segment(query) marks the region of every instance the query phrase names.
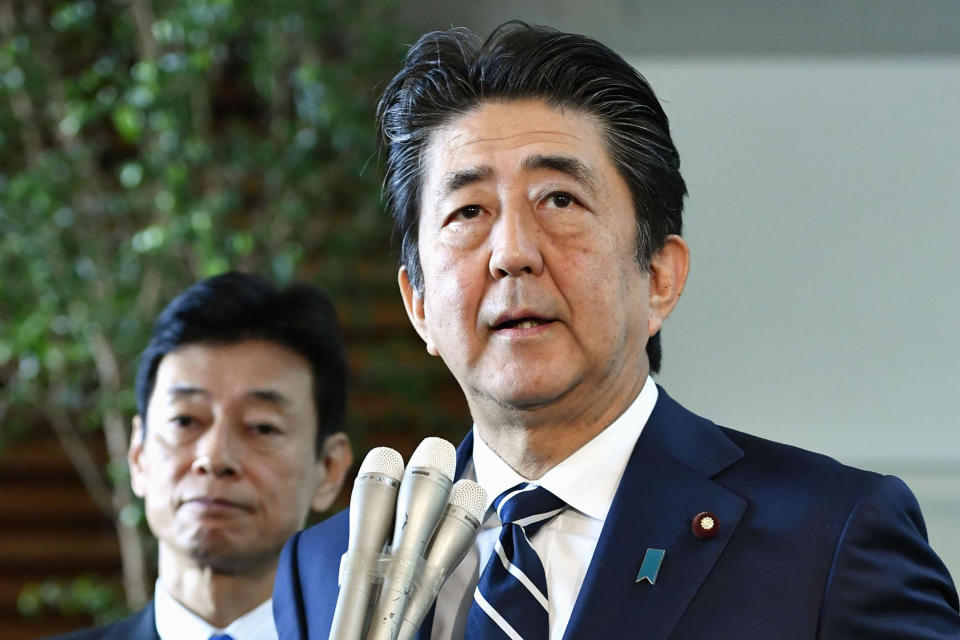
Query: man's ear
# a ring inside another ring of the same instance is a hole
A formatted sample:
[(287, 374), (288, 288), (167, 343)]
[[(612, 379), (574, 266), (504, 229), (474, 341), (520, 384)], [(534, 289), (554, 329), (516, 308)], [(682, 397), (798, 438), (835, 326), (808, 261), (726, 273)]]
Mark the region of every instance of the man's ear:
[(409, 274), (405, 267), (401, 266), (398, 273), (398, 283), (406, 312), (411, 323), (426, 345), (428, 353), (435, 356), (439, 355), (435, 345), (430, 338), (426, 322), (423, 297), (416, 292), (410, 280)]
[(320, 459), (316, 463), (323, 466), (321, 483), (317, 487), (311, 501), (311, 507), (317, 511), (325, 511), (332, 505), (338, 496), (343, 485), (346, 473), (352, 465), (353, 459), (352, 448), (348, 436), (342, 432), (338, 432), (327, 437), (324, 441)]
[(661, 327), (663, 322), (677, 304), (684, 287), (689, 269), (690, 260), (689, 247), (679, 235), (669, 235), (662, 248), (651, 257), (649, 272), (649, 298), (648, 335), (653, 336)]
[(130, 442), (127, 459), (129, 468), (131, 485), (133, 492), (137, 497), (144, 498), (146, 493), (146, 475), (143, 465), (142, 457), (143, 449), (143, 422), (140, 415), (135, 415), (132, 421), (132, 428)]

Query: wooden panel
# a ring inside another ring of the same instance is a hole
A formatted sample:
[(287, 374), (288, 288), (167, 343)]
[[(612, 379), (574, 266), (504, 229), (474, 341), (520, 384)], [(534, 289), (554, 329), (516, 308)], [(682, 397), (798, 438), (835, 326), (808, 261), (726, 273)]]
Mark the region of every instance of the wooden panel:
[(4, 572), (16, 568), (36, 566), (47, 566), (55, 569), (60, 568), (88, 566), (99, 568), (115, 565), (119, 550), (116, 538), (112, 531), (112, 530), (77, 531), (68, 533), (57, 531), (38, 530), (30, 532), (15, 532), (0, 531), (0, 566), (5, 567)]
[(92, 622), (86, 619), (66, 618), (61, 617), (57, 618), (47, 618), (35, 620), (0, 620), (0, 637), (4, 640), (33, 640), (60, 633), (91, 626)]
[[(28, 438), (9, 445), (0, 455), (0, 591), (0, 637), (4, 640), (28, 640), (90, 626), (93, 620), (83, 616), (66, 617), (56, 612), (46, 610), (40, 619), (24, 619), (17, 608), (17, 600), (24, 586), (53, 578), (69, 580), (85, 573), (108, 579), (120, 579), (119, 551), (114, 529), (92, 501), (52, 432), (40, 424)], [(100, 461), (106, 458), (103, 444), (94, 440), (93, 450)]]
[(15, 483), (5, 483), (0, 486), (0, 499), (6, 523), (3, 529), (8, 530), (11, 524), (19, 528), (41, 524), (55, 526), (98, 525), (106, 520), (81, 484), (45, 483), (29, 483), (22, 481)]

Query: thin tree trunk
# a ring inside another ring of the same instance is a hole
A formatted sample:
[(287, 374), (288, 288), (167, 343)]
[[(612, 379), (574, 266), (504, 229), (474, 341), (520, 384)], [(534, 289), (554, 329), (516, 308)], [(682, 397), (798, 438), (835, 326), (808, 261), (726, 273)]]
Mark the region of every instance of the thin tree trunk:
[(137, 43), (140, 60), (151, 61), (156, 59), (158, 52), (156, 41), (153, 36), (152, 27), (154, 20), (154, 16), (152, 8), (149, 2), (145, 0), (130, 0), (129, 3), (132, 13), (137, 35)]
[[(112, 490), (112, 503), (115, 516), (114, 520), (120, 545), (124, 585), (128, 606), (132, 609), (143, 607), (149, 598), (149, 587), (143, 540), (135, 523), (124, 517), (133, 503), (132, 491), (128, 481), (114, 482)], [(96, 333), (90, 336), (90, 344), (100, 382), (100, 390), (108, 397), (116, 397), (120, 390), (120, 380), (119, 369), (113, 349), (101, 334)], [(103, 417), (103, 430), (111, 464), (116, 468), (123, 468), (126, 464), (129, 442), (125, 422), (120, 412), (112, 407), (106, 407)]]
[[(61, 446), (67, 455), (78, 474), (84, 487), (105, 517), (115, 519), (111, 490), (102, 473), (101, 466), (96, 462), (87, 445), (76, 429), (67, 413), (58, 407), (55, 400), (50, 399), (48, 403), (48, 408), (45, 413)], [(57, 396), (55, 392), (50, 396)]]

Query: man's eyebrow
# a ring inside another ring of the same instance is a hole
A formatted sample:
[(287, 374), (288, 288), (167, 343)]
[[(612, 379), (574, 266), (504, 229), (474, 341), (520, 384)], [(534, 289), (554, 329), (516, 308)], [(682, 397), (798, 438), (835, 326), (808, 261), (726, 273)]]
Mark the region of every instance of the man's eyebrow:
[[(272, 389), (264, 388), (266, 389), (254, 389), (247, 391), (244, 395), (247, 397), (271, 403), (280, 406), (286, 406), (290, 404), (290, 399), (280, 392)], [(178, 385), (169, 389), (168, 393), (173, 399), (177, 399), (195, 396), (210, 397), (210, 392), (205, 389), (188, 385)]]
[(279, 391), (268, 389), (254, 389), (247, 392), (245, 395), (252, 398), (268, 402), (282, 407), (290, 404), (290, 399)]
[(537, 154), (524, 159), (523, 168), (529, 170), (547, 169), (560, 172), (568, 175), (592, 190), (594, 186), (594, 174), (584, 163), (573, 157), (561, 155), (541, 155)]
[(189, 385), (175, 385), (168, 390), (168, 395), (175, 399), (179, 398), (199, 395), (204, 396), (210, 396), (209, 391), (202, 388)]
[(489, 177), (493, 174), (493, 169), (488, 166), (481, 166), (468, 168), (449, 173), (444, 180), (441, 196), (445, 197), (466, 186), (483, 180)]

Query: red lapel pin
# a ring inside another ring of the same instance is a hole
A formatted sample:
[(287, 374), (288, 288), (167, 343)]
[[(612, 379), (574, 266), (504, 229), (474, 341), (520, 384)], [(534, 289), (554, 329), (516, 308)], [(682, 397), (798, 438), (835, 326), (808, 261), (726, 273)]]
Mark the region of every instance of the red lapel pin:
[(716, 515), (712, 513), (704, 511), (699, 513), (693, 518), (692, 525), (692, 530), (695, 536), (702, 540), (708, 540), (714, 538), (719, 531), (720, 522)]

